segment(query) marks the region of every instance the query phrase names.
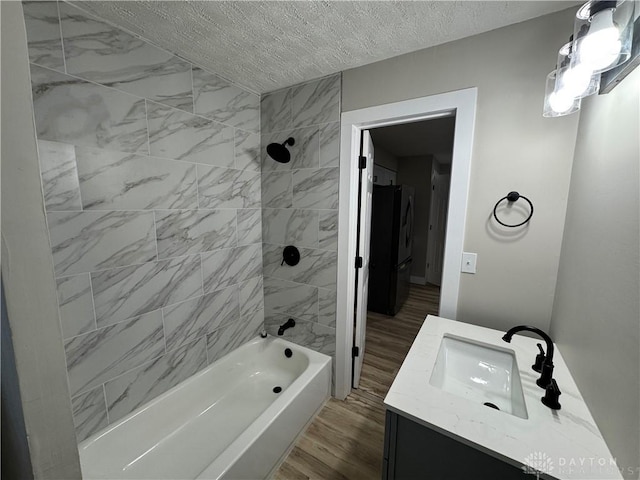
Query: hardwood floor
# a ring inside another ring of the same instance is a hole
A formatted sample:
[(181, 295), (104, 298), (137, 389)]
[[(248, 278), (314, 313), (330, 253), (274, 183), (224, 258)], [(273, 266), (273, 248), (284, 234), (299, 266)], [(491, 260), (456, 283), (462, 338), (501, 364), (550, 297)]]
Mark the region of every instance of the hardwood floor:
[(276, 480), (328, 479), (368, 480), (381, 478), (385, 411), (383, 400), (413, 341), (427, 314), (437, 314), (439, 302), (439, 287), (412, 285), (408, 299), (395, 318), (371, 312), (368, 313), (364, 363), (359, 388), (355, 390), (343, 401), (331, 398), (300, 438), (289, 455), (274, 476)]

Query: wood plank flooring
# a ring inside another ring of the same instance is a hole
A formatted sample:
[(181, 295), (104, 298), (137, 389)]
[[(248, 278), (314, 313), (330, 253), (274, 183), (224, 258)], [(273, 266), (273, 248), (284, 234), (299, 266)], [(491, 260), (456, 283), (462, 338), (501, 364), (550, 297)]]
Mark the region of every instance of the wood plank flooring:
[(359, 388), (355, 390), (343, 401), (331, 398), (300, 438), (289, 455), (273, 477), (278, 480), (331, 480), (335, 479), (358, 480), (381, 479), (385, 410), (382, 402), (410, 347), (427, 314), (437, 314), (439, 302), (439, 287), (430, 285), (424, 286), (412, 285), (408, 299), (395, 318), (371, 312), (368, 313), (365, 353), (363, 368)]

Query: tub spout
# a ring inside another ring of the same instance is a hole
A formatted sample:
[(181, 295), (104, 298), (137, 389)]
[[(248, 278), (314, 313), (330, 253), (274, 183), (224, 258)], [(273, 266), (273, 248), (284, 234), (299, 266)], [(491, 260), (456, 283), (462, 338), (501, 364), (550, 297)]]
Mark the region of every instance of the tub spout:
[(287, 322), (279, 327), (278, 331), (278, 335), (281, 336), (284, 334), (284, 331), (295, 326), (295, 322), (294, 319), (290, 318)]

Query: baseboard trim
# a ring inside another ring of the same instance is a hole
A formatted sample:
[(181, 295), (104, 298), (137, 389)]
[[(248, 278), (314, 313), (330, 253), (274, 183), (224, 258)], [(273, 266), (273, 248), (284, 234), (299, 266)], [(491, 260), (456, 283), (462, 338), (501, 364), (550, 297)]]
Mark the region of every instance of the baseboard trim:
[(410, 275), (410, 283), (422, 285), (426, 285), (427, 281), (426, 282), (426, 277), (422, 277)]

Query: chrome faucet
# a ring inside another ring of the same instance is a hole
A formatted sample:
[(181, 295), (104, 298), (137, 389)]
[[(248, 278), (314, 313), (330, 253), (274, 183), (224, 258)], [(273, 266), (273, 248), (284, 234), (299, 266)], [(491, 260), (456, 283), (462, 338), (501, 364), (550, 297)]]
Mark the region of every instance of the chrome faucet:
[(543, 331), (539, 328), (525, 325), (522, 325), (510, 328), (502, 338), (505, 342), (510, 343), (513, 335), (518, 332), (523, 331), (528, 331), (538, 334), (547, 344), (546, 356), (539, 345), (541, 351), (536, 358), (536, 364), (533, 366), (534, 370), (542, 372), (536, 383), (539, 387), (546, 389), (552, 382), (553, 369), (554, 367), (553, 363), (554, 347), (552, 339)]

